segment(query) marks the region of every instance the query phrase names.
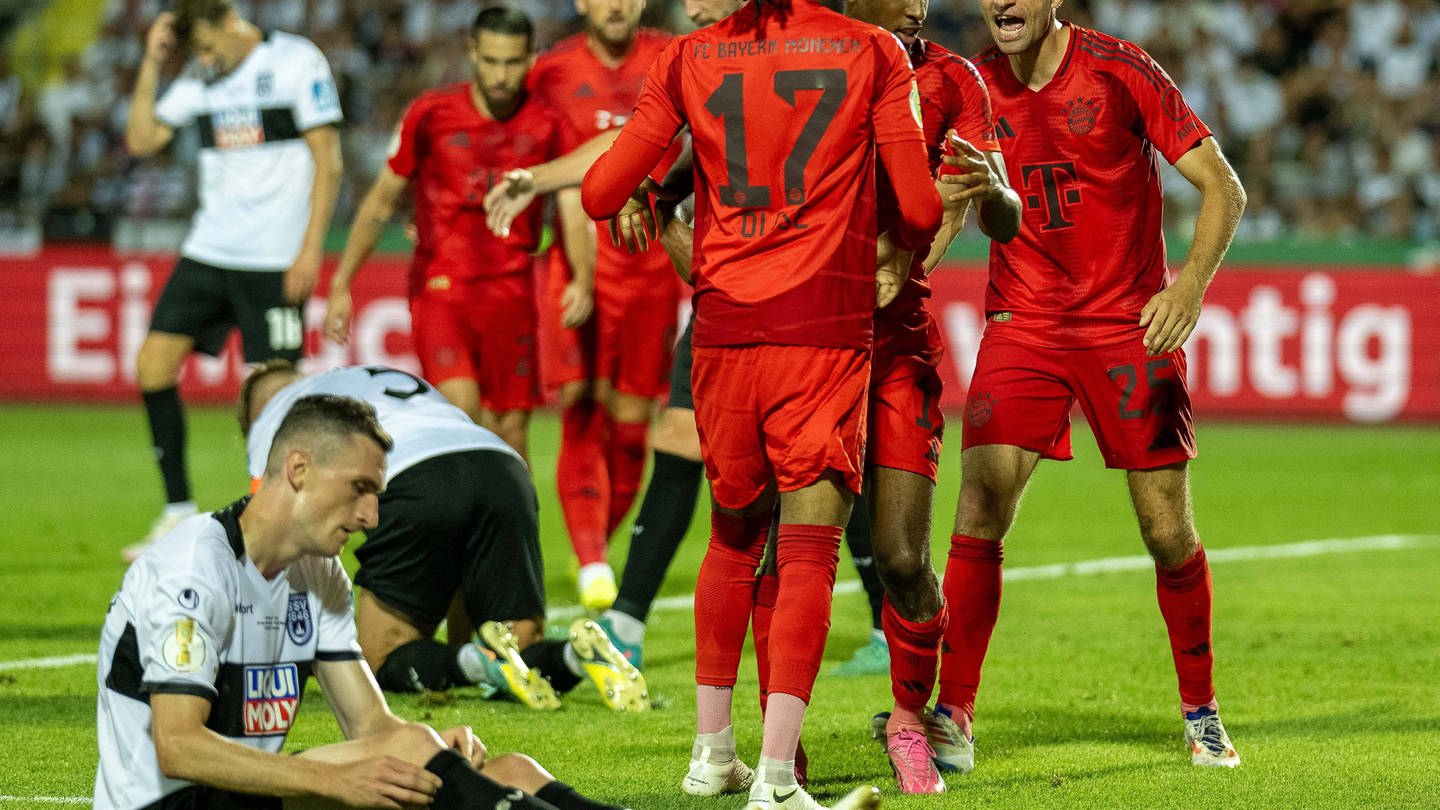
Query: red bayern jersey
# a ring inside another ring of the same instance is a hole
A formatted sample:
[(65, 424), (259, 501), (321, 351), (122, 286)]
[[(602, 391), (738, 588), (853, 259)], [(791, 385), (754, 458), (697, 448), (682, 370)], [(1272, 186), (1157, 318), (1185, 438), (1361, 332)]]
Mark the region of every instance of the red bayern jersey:
[(517, 112), (503, 122), (478, 111), (472, 99), (469, 82), (429, 91), (417, 98), (405, 112), (387, 165), (395, 174), (409, 179), (415, 192), (416, 246), (411, 266), (410, 291), (412, 297), (428, 284), (433, 287), (470, 279), (531, 272), (531, 255), (538, 247), (543, 221), (543, 201), (535, 201), (513, 224), (508, 238), (495, 237), (486, 226), (482, 199), (489, 188), (511, 167), (533, 165), (562, 155), (579, 145), (581, 137), (566, 118), (543, 101), (532, 97), (523, 100)]
[(1143, 305), (1166, 285), (1166, 256), (1162, 228), (1162, 199), (1158, 158), (1174, 162), (1212, 133), (1193, 112), (1171, 78), (1139, 46), (1065, 22), (1070, 38), (1061, 65), (1048, 85), (1031, 91), (1015, 76), (1007, 57), (991, 46), (974, 60), (990, 90), (996, 117), (996, 134), (1013, 186), (1020, 195), (1023, 212), (1020, 234), (1008, 244), (992, 243), (986, 309), (991, 316), (1007, 312), (1017, 337), (1050, 346), (1099, 345), (1119, 341), (1136, 328)]
[(922, 138), (912, 100), (913, 76), (898, 41), (889, 33), (800, 0), (785, 5), (766, 0), (675, 41), (657, 60), (627, 131), (656, 147), (667, 143), (686, 124), (690, 125), (697, 173), (694, 262), (695, 346), (774, 344), (861, 348), (869, 346), (873, 316), (876, 219), (875, 144), (914, 142)]
[[(994, 138), (994, 123), (990, 98), (984, 82), (976, 68), (966, 59), (934, 43), (920, 38), (910, 50), (910, 58), (920, 99), (923, 132), (931, 171), (939, 173), (946, 132), (953, 129), (964, 139), (982, 151), (998, 151), (999, 147)], [(931, 292), (924, 268), (925, 250), (915, 251), (907, 281), (894, 301), (875, 314), (882, 328), (904, 331), (908, 327), (922, 337), (929, 334), (925, 319), (916, 317)], [(882, 168), (880, 172), (880, 228), (885, 231), (895, 221), (897, 214), (893, 192)]]
[[(548, 101), (555, 109), (563, 110), (585, 141), (606, 130), (623, 126), (629, 121), (645, 81), (646, 72), (673, 37), (671, 33), (641, 27), (637, 32), (632, 50), (618, 67), (611, 68), (600, 61), (587, 43), (587, 34), (583, 32), (563, 39), (539, 57), (527, 80), (531, 92)], [(667, 254), (657, 244), (641, 255), (631, 255), (627, 250), (613, 246), (607, 234), (602, 232), (597, 240), (596, 272), (597, 284), (616, 290), (651, 288), (656, 284), (677, 285), (677, 277)], [(672, 149), (658, 176), (675, 160), (680, 150), (678, 143)]]

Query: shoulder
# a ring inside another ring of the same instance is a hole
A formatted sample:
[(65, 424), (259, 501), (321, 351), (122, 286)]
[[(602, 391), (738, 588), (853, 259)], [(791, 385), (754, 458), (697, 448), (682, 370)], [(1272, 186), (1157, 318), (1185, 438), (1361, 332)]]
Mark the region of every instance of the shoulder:
[(1072, 35), (1076, 40), (1073, 46), (1075, 59), (1093, 72), (1112, 76), (1129, 86), (1138, 83), (1148, 85), (1158, 90), (1174, 83), (1155, 60), (1146, 52), (1135, 44), (1101, 32), (1074, 25)]
[(431, 111), (468, 101), (469, 84), (461, 83), (431, 89), (422, 93), (413, 100), (409, 106), (410, 114), (422, 115)]
[(995, 75), (995, 71), (1001, 66), (1007, 64), (1003, 54), (998, 47), (992, 44), (970, 58), (969, 62), (983, 78), (988, 79)]
[(574, 57), (584, 48), (584, 33), (571, 35), (555, 43), (537, 58), (536, 69), (543, 69), (556, 63), (565, 61)]
[(921, 40), (923, 56), (916, 68), (917, 74), (923, 70), (933, 72), (957, 79), (983, 83), (983, 78), (974, 63), (946, 48), (930, 41)]
[(182, 522), (172, 531), (156, 541), (136, 563), (149, 569), (153, 581), (198, 572), (207, 580), (204, 584), (212, 588), (228, 589), (229, 582), (225, 572), (233, 570), (237, 553), (234, 546), (242, 544), (235, 526), (233, 536), (225, 518), (236, 506), (232, 506), (216, 513), (195, 515)]
[(636, 38), (637, 44), (642, 48), (657, 50), (663, 49), (668, 44), (678, 37), (670, 32), (652, 28), (641, 28), (637, 31)]
[(313, 42), (302, 36), (281, 31), (271, 31), (265, 33), (265, 42), (279, 57), (317, 57), (321, 59), (325, 58), (323, 53)]

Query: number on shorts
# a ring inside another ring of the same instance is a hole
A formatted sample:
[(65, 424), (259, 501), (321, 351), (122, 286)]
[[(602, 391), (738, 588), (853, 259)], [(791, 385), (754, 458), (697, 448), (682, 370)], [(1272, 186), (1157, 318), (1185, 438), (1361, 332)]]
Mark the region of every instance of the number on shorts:
[(303, 342), (303, 326), (298, 309), (291, 307), (272, 307), (265, 312), (269, 335), (270, 348), (275, 351), (285, 351), (299, 349)]
[(388, 387), (382, 392), (388, 396), (402, 400), (407, 400), (415, 396), (424, 394), (431, 390), (430, 385), (417, 376), (401, 370), (383, 367), (366, 367), (365, 369), (373, 378), (382, 374), (396, 374), (406, 377), (414, 383), (414, 389), (406, 390)]
[[(796, 106), (798, 90), (821, 90), (821, 96), (801, 130), (784, 163), (783, 178), (786, 205), (802, 205), (807, 197), (803, 173), (845, 97), (848, 81), (846, 71), (839, 69), (779, 70), (773, 77), (773, 91), (792, 107)], [(724, 121), (727, 182), (718, 188), (722, 205), (739, 208), (762, 208), (771, 205), (770, 186), (749, 184), (749, 173), (743, 88), (744, 74), (728, 73), (706, 102), (706, 110)]]
[[(1124, 364), (1108, 369), (1107, 373), (1111, 380), (1122, 384), (1121, 398), (1119, 404), (1119, 414), (1121, 419), (1131, 419), (1142, 418), (1147, 414), (1145, 410), (1131, 407), (1131, 402), (1137, 383), (1137, 370), (1135, 364)], [(1158, 358), (1146, 362), (1144, 368), (1147, 390), (1151, 393), (1149, 411), (1155, 412), (1161, 409), (1168, 398), (1158, 395), (1172, 384), (1169, 379), (1159, 379), (1158, 372), (1171, 366), (1171, 360), (1167, 358)]]

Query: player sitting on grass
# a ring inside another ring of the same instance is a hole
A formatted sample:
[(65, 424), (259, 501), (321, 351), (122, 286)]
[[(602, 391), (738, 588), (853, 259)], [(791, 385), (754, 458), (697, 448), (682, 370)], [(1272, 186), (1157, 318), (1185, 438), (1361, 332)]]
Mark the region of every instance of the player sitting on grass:
[[(438, 732), (423, 724), (405, 722), (391, 713), (356, 644), (349, 580), (337, 557), (353, 531), (376, 527), (391, 440), (368, 404), (342, 396), (310, 396), (295, 402), (277, 431), (258, 490), (217, 513), (190, 518), (152, 545), (130, 568), (108, 611), (101, 637), (98, 677), (96, 808), (240, 808), (258, 810), (296, 805), (387, 807), (426, 805), (442, 809), (484, 807), (591, 810), (613, 807), (584, 798), (522, 754), (492, 758), (467, 726)], [(314, 673), (347, 741), (286, 756), (279, 754), (299, 708), (305, 680)]]
[[(649, 706), (644, 678), (610, 643), (598, 625), (584, 618), (572, 624), (569, 641), (544, 639), (545, 592), (538, 532), (537, 497), (528, 470), (516, 451), (449, 402), (429, 383), (409, 373), (383, 366), (347, 367), (302, 379), (293, 363), (273, 360), (258, 367), (243, 385), (238, 415), (247, 443), (252, 478), (260, 478), (277, 428), (293, 403), (303, 396), (320, 393), (350, 396), (372, 404), (386, 430), (395, 437), (378, 524), (368, 529), (366, 542), (357, 549), (357, 628), (361, 646), (383, 689), (405, 693), (474, 683), (539, 709), (559, 708), (556, 691), (568, 691), (589, 676), (611, 709), (637, 711)], [(434, 639), (439, 623), (448, 617), (449, 647)], [(478, 625), (479, 641), (469, 641)]]

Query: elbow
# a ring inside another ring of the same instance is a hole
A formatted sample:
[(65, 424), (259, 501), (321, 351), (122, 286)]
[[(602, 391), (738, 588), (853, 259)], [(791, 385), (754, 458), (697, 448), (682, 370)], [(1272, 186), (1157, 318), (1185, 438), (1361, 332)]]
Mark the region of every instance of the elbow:
[(182, 742), (160, 735), (154, 735), (154, 740), (158, 766), (161, 772), (166, 778), (175, 779), (185, 779), (189, 780), (192, 775), (192, 768), (187, 755), (189, 747)]
[(125, 141), (126, 147), (129, 153), (133, 156), (139, 158), (147, 158), (156, 154), (159, 150), (158, 146), (152, 141), (127, 133)]
[(611, 192), (597, 176), (593, 168), (587, 174), (581, 186), (581, 204), (587, 216), (596, 221), (608, 220), (618, 212), (623, 204), (623, 199), (616, 199), (617, 195)]

